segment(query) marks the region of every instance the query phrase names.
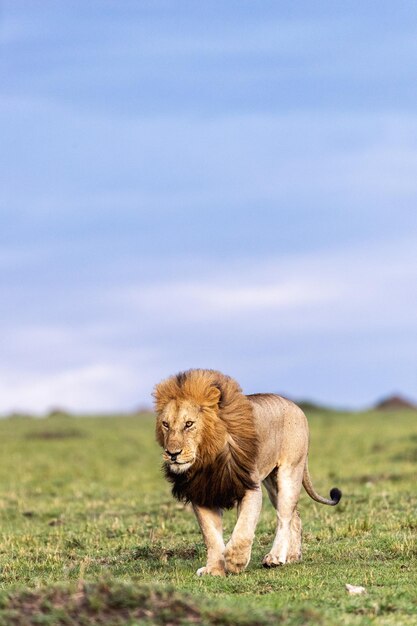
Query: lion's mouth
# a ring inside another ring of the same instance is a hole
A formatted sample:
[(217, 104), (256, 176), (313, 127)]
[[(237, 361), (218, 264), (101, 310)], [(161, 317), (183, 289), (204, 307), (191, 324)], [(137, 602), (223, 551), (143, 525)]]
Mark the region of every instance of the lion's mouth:
[(175, 473), (181, 473), (187, 471), (191, 466), (194, 460), (193, 458), (192, 460), (186, 461), (168, 461), (167, 464), (168, 464), (171, 471)]
[(162, 454), (164, 462), (170, 465), (180, 465), (191, 464), (195, 461), (195, 457), (194, 456), (187, 458), (178, 458), (172, 459), (169, 455), (165, 454)]

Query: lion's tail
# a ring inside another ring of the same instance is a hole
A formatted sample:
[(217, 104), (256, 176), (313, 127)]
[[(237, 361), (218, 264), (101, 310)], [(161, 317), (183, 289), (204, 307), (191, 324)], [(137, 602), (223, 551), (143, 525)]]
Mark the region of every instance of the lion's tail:
[(342, 496), (342, 492), (336, 487), (332, 488), (330, 492), (330, 499), (320, 496), (315, 490), (312, 483), (308, 468), (308, 464), (306, 460), (306, 462), (303, 477), (303, 481), (302, 483), (306, 491), (311, 498), (316, 501), (323, 504), (334, 506), (338, 504)]

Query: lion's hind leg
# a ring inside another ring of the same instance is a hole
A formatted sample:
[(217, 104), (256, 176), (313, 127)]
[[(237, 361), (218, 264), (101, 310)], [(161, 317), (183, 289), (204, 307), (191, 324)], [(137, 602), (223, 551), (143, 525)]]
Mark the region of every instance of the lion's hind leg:
[(287, 562), (292, 563), (300, 561), (302, 558), (302, 525), (300, 516), (298, 511), (296, 508), (292, 516), (290, 528), (290, 543), (288, 552), (287, 557)]
[(301, 521), (296, 507), (302, 484), (303, 466), (291, 467), (281, 466), (277, 474), (271, 475), (264, 482), (273, 506), (276, 502), (277, 518), (277, 532), (271, 550), (263, 559), (263, 566), (268, 567), (282, 565), (288, 562), (295, 562), (301, 560)]

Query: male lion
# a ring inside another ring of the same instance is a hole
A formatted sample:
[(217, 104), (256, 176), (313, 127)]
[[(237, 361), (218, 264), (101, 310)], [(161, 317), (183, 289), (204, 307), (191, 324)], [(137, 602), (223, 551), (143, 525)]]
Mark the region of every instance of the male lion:
[[(250, 559), (251, 550), (262, 501), (261, 482), (265, 485), (270, 499), (277, 512), (277, 533), (270, 552), (262, 559), (265, 568), (301, 560), (301, 521), (296, 507), (302, 484), (312, 500), (329, 505), (336, 505), (342, 496), (338, 488), (332, 488), (329, 500), (315, 493), (309, 473), (307, 462), (309, 437), (307, 420), (302, 410), (289, 400), (273, 394), (244, 395), (238, 384), (231, 378), (213, 370), (192, 369), (166, 379), (156, 386), (154, 394), (157, 415), (156, 430), (157, 441), (163, 448), (164, 469), (166, 477), (173, 485), (172, 491), (175, 498), (192, 504), (202, 532), (207, 549), (207, 565), (197, 570), (198, 575), (223, 575), (244, 571)], [(230, 539), (225, 547), (222, 532), (222, 511), (236, 505), (238, 509), (238, 519)]]

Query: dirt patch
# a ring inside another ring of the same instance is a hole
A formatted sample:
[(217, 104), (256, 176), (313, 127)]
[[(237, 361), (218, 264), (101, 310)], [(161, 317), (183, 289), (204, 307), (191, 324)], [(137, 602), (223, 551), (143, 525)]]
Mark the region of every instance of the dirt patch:
[(33, 626), (41, 624), (48, 624), (56, 626), (117, 626), (141, 623), (141, 624), (175, 626), (195, 624), (210, 626), (264, 626), (268, 624), (279, 624), (282, 617), (270, 614), (257, 618), (239, 617), (227, 611), (203, 608), (197, 605), (196, 600), (185, 595), (181, 595), (172, 590), (154, 590), (125, 583), (102, 582), (81, 585), (73, 592), (64, 588), (57, 588), (16, 593), (0, 597), (0, 626)]
[(31, 440), (52, 440), (73, 439), (86, 438), (86, 433), (80, 430), (76, 429), (69, 429), (67, 430), (51, 430), (33, 431), (26, 433), (25, 438)]
[(417, 447), (415, 448), (407, 449), (402, 452), (391, 457), (391, 460), (397, 462), (410, 462), (414, 463), (417, 462)]
[(199, 553), (197, 549), (193, 546), (182, 546), (174, 548), (166, 548), (160, 545), (150, 545), (146, 546), (142, 546), (135, 548), (132, 552), (132, 559), (135, 560), (144, 559), (155, 560), (163, 562), (167, 562), (169, 559), (174, 558), (186, 560), (193, 559), (197, 557)]
[(101, 583), (94, 585), (85, 585), (73, 594), (61, 589), (47, 590), (43, 592), (26, 592), (10, 597), (7, 606), (7, 624), (25, 626), (43, 623), (59, 624), (71, 626), (80, 624), (107, 625), (117, 625), (139, 620), (145, 620), (151, 623), (176, 625), (199, 623), (201, 612), (190, 602), (178, 597), (172, 592), (161, 592), (146, 590), (136, 590), (126, 585), (109, 585)]
[(410, 476), (406, 474), (394, 473), (383, 473), (379, 474), (367, 474), (351, 477), (346, 479), (353, 483), (360, 484), (373, 484), (386, 481), (395, 482), (399, 482), (407, 479)]

